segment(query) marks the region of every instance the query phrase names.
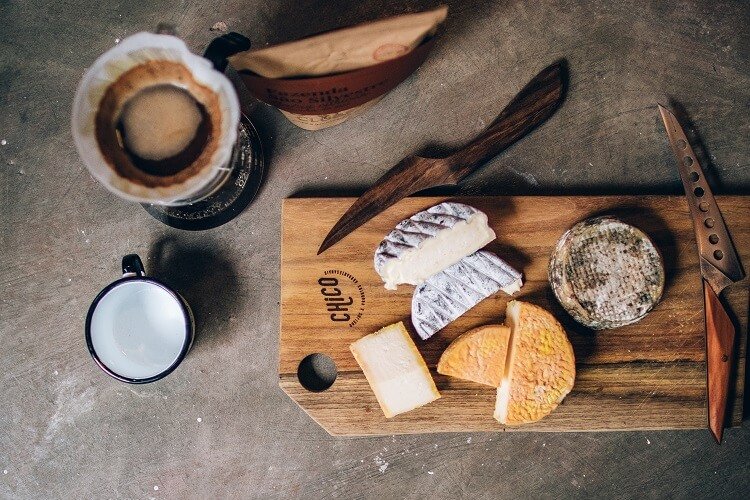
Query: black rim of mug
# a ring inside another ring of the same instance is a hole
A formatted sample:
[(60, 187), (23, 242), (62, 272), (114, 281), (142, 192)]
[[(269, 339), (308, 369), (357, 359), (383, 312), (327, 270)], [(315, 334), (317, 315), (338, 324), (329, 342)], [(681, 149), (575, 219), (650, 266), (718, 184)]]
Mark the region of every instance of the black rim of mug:
[[(110, 376), (120, 381), (132, 384), (142, 384), (154, 382), (165, 377), (175, 370), (185, 357), (190, 349), (194, 338), (194, 320), (189, 306), (182, 296), (160, 281), (150, 277), (135, 276), (133, 277), (126, 277), (116, 280), (100, 291), (92, 303), (87, 314), (85, 325), (85, 337), (89, 353), (99, 368)], [(94, 313), (99, 303), (111, 290), (127, 282), (146, 282), (158, 286), (170, 294), (179, 303), (184, 318), (186, 327), (185, 338), (181, 351), (173, 363), (166, 369), (158, 374), (151, 377), (139, 379), (122, 376), (111, 369), (99, 358), (93, 346), (91, 335), (91, 321)]]

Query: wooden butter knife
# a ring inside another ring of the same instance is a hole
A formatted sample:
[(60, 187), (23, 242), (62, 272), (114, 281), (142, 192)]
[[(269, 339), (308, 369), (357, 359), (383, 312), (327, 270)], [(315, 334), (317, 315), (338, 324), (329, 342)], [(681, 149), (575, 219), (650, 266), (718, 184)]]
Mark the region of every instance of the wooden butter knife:
[(675, 116), (667, 108), (658, 105), (665, 126), (671, 147), (677, 159), (678, 166), (695, 231), (703, 280), (706, 338), (708, 419), (709, 427), (717, 442), (721, 442), (725, 421), (735, 340), (735, 328), (719, 298), (722, 291), (730, 285), (744, 278), (744, 272), (721, 213), (696, 156), (683, 130)]
[(458, 151), (445, 158), (428, 158), (413, 156), (405, 158), (387, 172), (349, 208), (329, 232), (318, 250), (319, 255), (360, 226), (403, 198), (428, 188), (457, 184), (508, 147), (520, 139), (551, 116), (564, 99), (567, 76), (565, 61), (559, 61), (542, 70), (522, 89), (483, 134)]

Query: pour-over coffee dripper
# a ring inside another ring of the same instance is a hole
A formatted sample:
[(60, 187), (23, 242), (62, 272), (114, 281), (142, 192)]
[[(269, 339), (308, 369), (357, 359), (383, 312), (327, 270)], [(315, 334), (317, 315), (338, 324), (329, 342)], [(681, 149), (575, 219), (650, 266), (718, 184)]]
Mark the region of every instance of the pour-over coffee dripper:
[[(264, 174), (264, 163), (260, 139), (247, 114), (243, 114), (234, 86), (223, 73), (227, 65), (227, 57), (250, 46), (248, 39), (234, 32), (217, 38), (208, 46), (203, 57), (193, 54), (168, 26), (161, 25), (156, 33), (140, 33), (132, 36), (101, 56), (84, 76), (77, 92), (73, 107), (72, 130), (78, 151), (91, 174), (108, 189), (123, 198), (141, 203), (149, 214), (168, 225), (183, 229), (198, 230), (216, 227), (234, 218), (249, 204), (257, 193)], [(214, 111), (209, 114), (210, 141), (198, 158), (185, 167), (188, 171), (161, 175), (143, 171), (124, 148), (119, 132), (115, 131), (123, 107), (137, 90), (164, 83), (192, 89), (210, 100), (197, 102), (203, 107), (208, 101)], [(171, 80), (170, 69), (182, 67), (180, 80)]]
[[(228, 177), (218, 189), (208, 196), (186, 205), (172, 206), (153, 204), (142, 204), (146, 211), (155, 218), (172, 227), (189, 230), (202, 230), (219, 226), (231, 220), (244, 210), (254, 199), (264, 178), (265, 166), (261, 140), (256, 129), (245, 112), (241, 114), (237, 138), (229, 165), (231, 170)], [(216, 70), (223, 73), (228, 63), (227, 58), (236, 53), (250, 49), (250, 41), (242, 35), (232, 32), (214, 39), (205, 50), (204, 57), (211, 61)]]

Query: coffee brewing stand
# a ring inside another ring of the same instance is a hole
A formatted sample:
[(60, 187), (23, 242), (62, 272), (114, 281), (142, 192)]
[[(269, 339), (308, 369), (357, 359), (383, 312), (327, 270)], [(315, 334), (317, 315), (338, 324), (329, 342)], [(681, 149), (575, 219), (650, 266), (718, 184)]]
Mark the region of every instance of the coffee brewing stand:
[[(187, 230), (204, 230), (217, 227), (231, 220), (241, 213), (256, 196), (263, 181), (265, 173), (265, 165), (261, 140), (257, 130), (250, 121), (246, 113), (242, 113), (238, 129), (238, 137), (234, 147), (231, 159), (226, 168), (231, 169), (230, 174), (220, 188), (205, 198), (187, 205), (173, 206), (150, 204), (141, 204), (151, 216), (165, 224), (175, 228)], [(250, 41), (245, 37), (236, 33), (229, 33), (213, 40), (205, 50), (204, 56), (212, 62), (216, 70), (223, 73), (228, 65), (227, 57), (250, 48)]]

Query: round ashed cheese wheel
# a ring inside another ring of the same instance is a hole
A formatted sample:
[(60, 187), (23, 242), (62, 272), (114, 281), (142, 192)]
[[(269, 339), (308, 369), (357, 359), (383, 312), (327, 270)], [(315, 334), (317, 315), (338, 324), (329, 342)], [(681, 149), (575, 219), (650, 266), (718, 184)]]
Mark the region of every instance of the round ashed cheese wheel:
[(558, 301), (575, 320), (586, 326), (596, 330), (614, 328), (638, 322), (659, 302), (664, 289), (665, 275), (662, 258), (657, 249), (647, 235), (640, 230), (613, 217), (605, 216), (586, 220), (575, 225), (561, 237), (551, 257), (548, 270), (550, 284)]

